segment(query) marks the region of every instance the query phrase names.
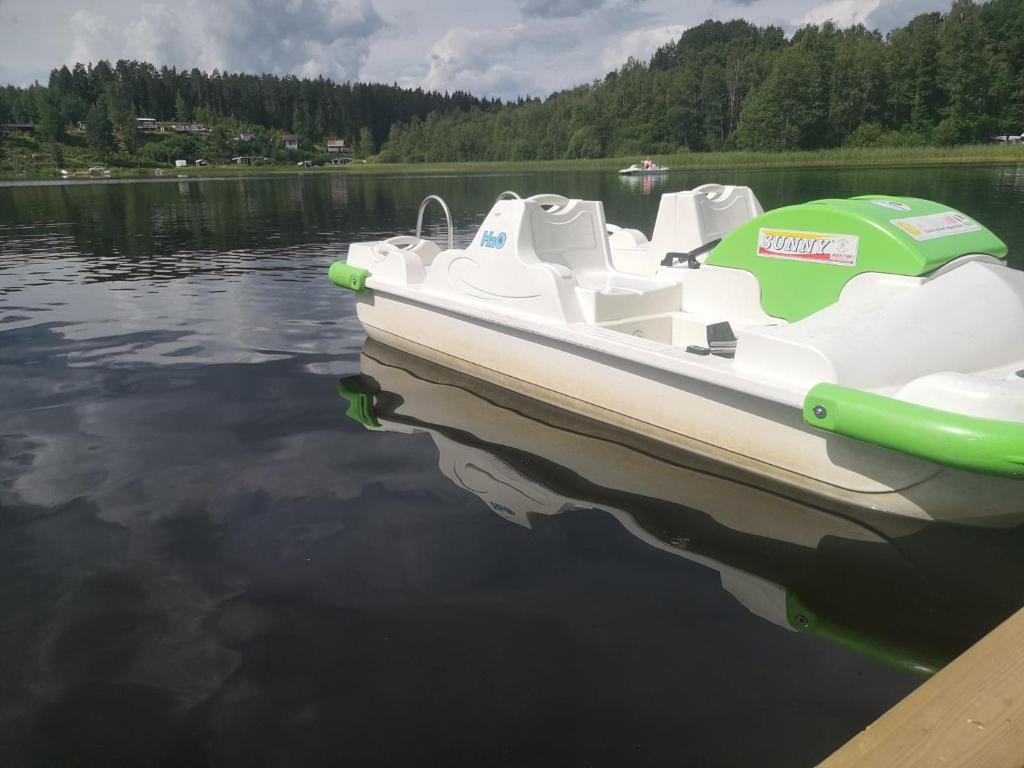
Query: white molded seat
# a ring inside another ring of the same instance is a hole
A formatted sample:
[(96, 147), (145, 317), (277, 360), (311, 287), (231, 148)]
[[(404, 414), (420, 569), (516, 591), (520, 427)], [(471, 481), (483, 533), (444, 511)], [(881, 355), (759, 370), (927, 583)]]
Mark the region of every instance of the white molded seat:
[(565, 204), (546, 211), (539, 205), (532, 207), (527, 220), (531, 233), (534, 252), (543, 263), (569, 269), (577, 284), (575, 291), (584, 321), (592, 323), (621, 319), (631, 316), (677, 311), (681, 304), (681, 288), (674, 282), (618, 273), (613, 269), (607, 229), (602, 203), (595, 201), (569, 200)]
[(538, 259), (544, 262), (565, 265), (577, 276), (590, 272), (606, 272), (612, 268), (611, 256), (606, 234), (607, 227), (602, 204), (597, 201), (574, 200), (547, 210), (539, 204), (528, 204), (525, 225), (529, 230), (533, 248)]
[(584, 320), (591, 323), (601, 323), (633, 317), (654, 315), (679, 311), (682, 301), (682, 286), (676, 282), (610, 272), (602, 274), (585, 274), (576, 276), (578, 285), (575, 290)]
[(725, 236), (742, 224), (764, 211), (750, 187), (706, 184), (693, 190), (664, 194), (661, 199), (650, 248), (650, 255), (660, 263), (667, 252), (690, 252), (707, 243)]

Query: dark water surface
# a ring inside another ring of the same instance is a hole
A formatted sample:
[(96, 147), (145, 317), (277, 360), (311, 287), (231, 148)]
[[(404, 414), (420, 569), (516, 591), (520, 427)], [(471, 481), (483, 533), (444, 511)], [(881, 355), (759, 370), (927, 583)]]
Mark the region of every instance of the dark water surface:
[[(460, 242), (467, 242), (499, 191), (548, 192), (605, 200), (609, 221), (651, 231), (659, 192), (715, 181), (751, 184), (767, 208), (812, 198), (872, 193), (909, 194), (945, 201), (982, 220), (1011, 246), (1011, 262), (1024, 267), (1024, 166), (943, 169), (783, 171), (670, 176), (667, 186), (623, 183), (612, 174), (389, 178), (306, 177), (0, 187), (0, 766), (632, 765), (801, 766), (821, 759), (1024, 602), (1024, 529), (973, 529), (862, 517), (794, 499), (595, 424), (567, 416), (375, 345), (366, 346), (349, 294), (327, 283), (326, 269), (350, 241), (410, 232), (421, 197), (439, 192), (453, 208)], [(341, 377), (374, 408), (364, 413), (338, 396)]]

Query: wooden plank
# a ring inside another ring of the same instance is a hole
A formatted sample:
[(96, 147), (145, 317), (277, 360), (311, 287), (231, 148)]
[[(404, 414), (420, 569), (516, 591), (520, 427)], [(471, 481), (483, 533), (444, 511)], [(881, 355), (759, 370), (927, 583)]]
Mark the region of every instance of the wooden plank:
[(939, 766), (999, 768), (1024, 768), (1024, 612), (1023, 608), (1000, 625), (823, 762), (821, 768)]

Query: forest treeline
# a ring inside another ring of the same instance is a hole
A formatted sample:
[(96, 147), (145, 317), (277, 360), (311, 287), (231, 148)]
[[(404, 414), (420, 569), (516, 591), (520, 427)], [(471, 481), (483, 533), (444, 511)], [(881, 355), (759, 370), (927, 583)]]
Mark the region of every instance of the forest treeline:
[(259, 127), (269, 146), (276, 131), (292, 131), (309, 143), (331, 135), (348, 139), (363, 156), (373, 154), (386, 163), (584, 158), (727, 149), (782, 150), (854, 146), (945, 145), (989, 141), (993, 136), (1024, 131), (1024, 0), (955, 1), (948, 12), (923, 14), (884, 35), (861, 26), (840, 29), (831, 24), (805, 26), (788, 38), (779, 26), (757, 26), (745, 21), (705, 21), (656, 51), (648, 62), (630, 61), (598, 81), (540, 99), (503, 103), (462, 93), (439, 93), (379, 84), (335, 83), (329, 80), (177, 70), (129, 60), (53, 70), (47, 85), (0, 88), (0, 122), (33, 122), (44, 138), (60, 142), (66, 126), (81, 120), (97, 149), (135, 153), (134, 123), (136, 116), (197, 121), (220, 128), (222, 142), (238, 128)]
[[(8, 85), (0, 88), (0, 123), (31, 123), (42, 140), (54, 142), (66, 141), (69, 127), (83, 125), (92, 148), (101, 156), (120, 154), (120, 159), (163, 159), (166, 153), (185, 155), (201, 149), (216, 153), (219, 143), (230, 154), (231, 137), (241, 131), (258, 132), (258, 146), (250, 148), (265, 155), (273, 152), (282, 132), (295, 132), (305, 145), (320, 143), (327, 137), (347, 138), (350, 144), (362, 142), (362, 154), (373, 154), (386, 139), (394, 124), (452, 111), (490, 110), (501, 106), (498, 100), (481, 99), (464, 92), (442, 93), (375, 83), (336, 83), (330, 80), (200, 71), (161, 67), (145, 62), (120, 60), (113, 64), (103, 61), (53, 69), (46, 85), (37, 83), (24, 88)], [(191, 136), (163, 143), (180, 146), (160, 147), (135, 131), (137, 117), (148, 117), (161, 121), (196, 122), (217, 130), (218, 135), (203, 142)]]

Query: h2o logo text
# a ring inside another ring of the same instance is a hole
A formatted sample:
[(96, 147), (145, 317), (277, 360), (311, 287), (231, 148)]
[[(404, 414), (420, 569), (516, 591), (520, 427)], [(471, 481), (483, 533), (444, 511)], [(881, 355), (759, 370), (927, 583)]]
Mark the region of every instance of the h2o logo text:
[(507, 237), (506, 232), (500, 232), (496, 234), (488, 230), (483, 233), (481, 240), (481, 246), (487, 248), (502, 249), (506, 243)]

